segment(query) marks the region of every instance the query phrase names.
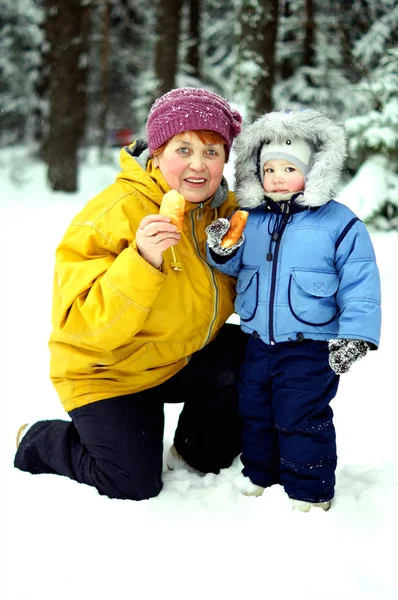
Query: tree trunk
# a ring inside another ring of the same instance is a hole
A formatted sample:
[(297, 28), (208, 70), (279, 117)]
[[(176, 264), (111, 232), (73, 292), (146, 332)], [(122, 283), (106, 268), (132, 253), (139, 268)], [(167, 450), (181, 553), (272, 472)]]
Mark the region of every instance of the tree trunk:
[(190, 37), (187, 55), (187, 63), (190, 69), (190, 74), (197, 79), (201, 79), (200, 60), (200, 54), (199, 50), (200, 42), (200, 26), (201, 4), (201, 0), (189, 0), (189, 37)]
[(158, 5), (157, 28), (157, 38), (155, 68), (155, 72), (158, 83), (156, 93), (159, 96), (174, 88), (176, 84), (177, 63), (182, 0), (160, 0)]
[[(287, 80), (293, 75), (294, 71), (294, 66), (290, 53), (282, 59), (280, 65), (279, 71), (281, 80)], [(292, 45), (295, 39), (295, 33), (291, 25), (286, 26), (287, 31), (283, 36), (281, 41), (282, 45)], [(283, 4), (283, 14), (284, 22), (288, 24), (288, 19), (291, 19), (293, 14), (292, 11), (292, 0), (286, 0)]]
[(107, 137), (107, 118), (108, 112), (109, 90), (110, 53), (110, 6), (108, 1), (105, 1), (101, 7), (102, 17), (102, 28), (100, 46), (100, 98), (99, 121), (98, 125), (99, 145), (100, 162), (104, 162)]
[(272, 89), (274, 81), (274, 58), (278, 18), (278, 0), (243, 0), (241, 15), (241, 32), (239, 44), (238, 88), (246, 94), (250, 115), (256, 117), (273, 108), (272, 95)]
[(46, 160), (48, 167), (48, 178), (51, 188), (55, 191), (75, 192), (77, 188), (78, 158), (78, 147), (84, 131), (86, 116), (86, 85), (87, 67), (86, 56), (88, 44), (89, 9), (83, 0), (45, 0), (47, 37), (50, 46), (49, 59), (50, 74), (49, 87), (49, 125), (45, 147)]
[(305, 30), (304, 49), (303, 64), (304, 66), (313, 67), (315, 54), (314, 49), (314, 9), (313, 0), (305, 0), (305, 9), (306, 13), (305, 22)]

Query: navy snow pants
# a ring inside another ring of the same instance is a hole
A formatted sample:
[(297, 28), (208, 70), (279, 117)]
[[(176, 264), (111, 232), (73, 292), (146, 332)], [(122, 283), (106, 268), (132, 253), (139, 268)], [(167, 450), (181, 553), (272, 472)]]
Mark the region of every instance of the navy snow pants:
[(174, 439), (177, 451), (193, 467), (201, 471), (218, 473), (220, 469), (228, 467), (241, 451), (242, 425), (238, 408), (238, 378), (241, 365), (244, 359), (247, 337), (237, 325), (226, 324), (215, 340), (193, 355), (188, 365), (162, 385), (139, 393), (116, 397), (92, 403), (69, 412), (72, 421), (56, 420), (40, 421), (31, 426), (22, 440), (15, 457), (14, 466), (34, 474), (45, 473), (59, 474), (94, 487), (101, 493), (112, 498), (139, 500), (157, 496), (162, 488), (162, 464), (165, 402), (184, 402)]
[(243, 473), (255, 484), (266, 487), (279, 482), (291, 498), (312, 502), (329, 501), (334, 496), (335, 471), (337, 459), (333, 413), (329, 403), (336, 395), (339, 379), (328, 364), (328, 342), (307, 340), (266, 345), (258, 338), (251, 335), (247, 342), (246, 359), (241, 371), (240, 386), (240, 412), (244, 422), (242, 457)]

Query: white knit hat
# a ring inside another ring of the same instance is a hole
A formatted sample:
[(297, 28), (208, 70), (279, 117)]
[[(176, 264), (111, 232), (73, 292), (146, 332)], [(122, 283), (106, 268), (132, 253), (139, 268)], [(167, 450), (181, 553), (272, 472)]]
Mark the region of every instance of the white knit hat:
[(287, 139), (281, 142), (270, 142), (266, 141), (261, 148), (260, 157), (260, 174), (262, 182), (264, 177), (264, 164), (269, 160), (278, 159), (287, 160), (296, 166), (303, 174), (305, 179), (312, 165), (312, 161), (315, 150), (314, 146), (311, 143), (299, 138)]

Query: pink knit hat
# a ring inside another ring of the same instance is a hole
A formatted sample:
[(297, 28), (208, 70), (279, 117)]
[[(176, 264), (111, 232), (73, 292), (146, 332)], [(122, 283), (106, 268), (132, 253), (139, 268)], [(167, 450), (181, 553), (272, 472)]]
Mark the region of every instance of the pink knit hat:
[(233, 110), (226, 100), (217, 94), (201, 88), (186, 87), (171, 90), (156, 100), (150, 111), (147, 122), (147, 130), (148, 146), (151, 154), (169, 139), (174, 136), (185, 131), (206, 130), (219, 133), (225, 141), (229, 152), (234, 138), (238, 135), (241, 129), (242, 118), (238, 111)]

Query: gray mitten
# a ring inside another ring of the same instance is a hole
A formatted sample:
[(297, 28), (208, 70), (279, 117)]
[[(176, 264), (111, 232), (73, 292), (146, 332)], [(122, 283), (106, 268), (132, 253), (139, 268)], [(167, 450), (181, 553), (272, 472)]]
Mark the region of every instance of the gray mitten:
[(244, 240), (243, 233), (239, 240), (235, 244), (229, 248), (222, 248), (220, 244), (224, 236), (229, 229), (230, 225), (228, 219), (224, 218), (219, 218), (208, 226), (205, 230), (207, 236), (207, 240), (209, 248), (213, 250), (217, 255), (222, 256), (227, 256), (235, 253), (237, 249), (241, 246)]
[(331, 339), (328, 344), (329, 352), (329, 364), (336, 374), (342, 374), (347, 372), (355, 361), (365, 356), (369, 349), (369, 344), (364, 341), (353, 339)]

